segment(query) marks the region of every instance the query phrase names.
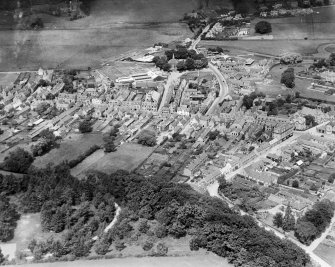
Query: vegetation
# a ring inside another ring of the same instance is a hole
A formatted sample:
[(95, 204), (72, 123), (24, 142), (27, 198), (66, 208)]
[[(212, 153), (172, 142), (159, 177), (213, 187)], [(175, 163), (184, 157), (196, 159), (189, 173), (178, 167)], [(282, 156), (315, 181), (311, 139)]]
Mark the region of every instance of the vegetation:
[(247, 107), (245, 108), (247, 109), (251, 109), (249, 108), (253, 107), (253, 103), (256, 98), (260, 97), (264, 97), (266, 96), (262, 93), (257, 94), (254, 92), (249, 95), (244, 96), (243, 99), (243, 106)]
[[(17, 224), (17, 220), (21, 217), (20, 216), (16, 210), (15, 206), (9, 202), (9, 198), (5, 195), (1, 195), (0, 198), (0, 241), (5, 242), (11, 240), (14, 236), (14, 232)], [(1, 263), (1, 259), (2, 259), (1, 255), (1, 251), (0, 254), (0, 265)]]
[(58, 138), (55, 136), (53, 132), (48, 129), (44, 130), (40, 133), (40, 139), (38, 143), (32, 146), (32, 150), (33, 154), (34, 157), (39, 156), (41, 156), (47, 153), (52, 149), (57, 146), (57, 142)]
[(281, 212), (278, 212), (278, 214), (277, 212), (273, 218), (273, 223), (276, 227), (281, 228), (282, 228), (283, 224), (283, 216)]
[(334, 216), (335, 204), (327, 200), (323, 200), (315, 203), (312, 208), (305, 213), (304, 216), (297, 220), (297, 225), (295, 231), (295, 235), (299, 240), (301, 242), (308, 245), (314, 240), (322, 234), (330, 223), (333, 216)]
[(158, 56), (154, 57), (153, 61), (157, 67), (165, 71), (170, 71), (171, 67), (172, 66), (168, 63), (173, 57), (174, 56), (179, 61), (177, 65), (177, 69), (180, 71), (189, 70), (200, 69), (204, 68), (208, 66), (208, 61), (204, 55), (200, 53), (199, 55), (195, 50), (189, 50), (185, 47), (181, 46), (176, 47), (178, 48), (172, 50), (168, 50), (165, 52), (165, 56), (161, 57)]
[(5, 158), (4, 162), (1, 167), (5, 170), (18, 173), (26, 173), (30, 167), (34, 160), (33, 156), (28, 152), (20, 148), (19, 148), (14, 151), (10, 152), (9, 156)]
[(302, 56), (299, 54), (287, 54), (289, 55), (285, 55), (280, 58), (280, 62), (283, 64), (287, 64), (286, 65), (290, 64), (294, 64), (301, 63), (303, 60)]
[[(50, 240), (30, 245), (38, 259), (47, 252), (54, 253), (55, 257), (64, 257), (64, 255), (74, 255), (74, 257), (82, 257), (88, 255), (94, 244), (96, 249), (102, 254), (107, 250), (108, 244), (114, 243), (116, 250), (122, 250), (125, 246), (123, 239), (130, 235), (133, 229), (129, 222), (140, 217), (149, 220), (158, 220), (161, 229), (157, 232), (164, 232), (162, 227), (166, 228), (166, 233), (175, 238), (179, 238), (188, 234), (193, 236), (190, 245), (192, 249), (204, 248), (228, 259), (232, 263), (241, 266), (291, 266), (306, 266), (310, 260), (303, 250), (287, 240), (281, 240), (273, 234), (259, 227), (255, 221), (249, 216), (242, 216), (234, 212), (222, 201), (196, 192), (188, 184), (175, 184), (157, 177), (147, 178), (121, 171), (108, 175), (96, 173), (83, 180), (79, 180), (71, 176), (67, 165), (62, 164), (58, 167), (35, 171), (26, 177), (12, 180), (1, 180), (0, 189), (8, 194), (15, 194), (20, 193), (22, 197), (20, 204), (27, 212), (36, 212), (41, 211), (42, 225), (45, 230), (61, 231), (67, 229), (64, 233), (64, 238), (60, 240)], [(102, 232), (106, 225), (114, 216), (113, 200), (123, 207), (118, 221), (114, 228), (106, 233)], [(165, 253), (167, 249), (163, 245), (157, 246), (157, 253)], [(99, 236), (99, 243), (91, 239), (95, 236)], [(144, 249), (152, 248), (149, 240)]]
[(75, 159), (72, 160), (68, 162), (68, 166), (71, 168), (73, 168), (95, 152), (100, 149), (100, 146), (96, 145), (94, 145), (87, 150), (87, 151), (80, 155)]
[(263, 34), (267, 34), (272, 32), (272, 27), (270, 23), (266, 21), (262, 21), (258, 22), (255, 26), (255, 32), (258, 33)]
[(92, 127), (92, 122), (89, 120), (86, 120), (82, 121), (79, 125), (79, 131), (82, 133), (87, 133), (92, 132), (93, 128)]
[(147, 130), (144, 130), (139, 134), (138, 139), (138, 143), (147, 146), (152, 147), (156, 145), (157, 143), (156, 136), (155, 132)]
[(295, 87), (295, 78), (294, 69), (292, 68), (287, 68), (282, 74), (281, 79), (281, 83), (285, 85), (287, 88), (291, 88)]

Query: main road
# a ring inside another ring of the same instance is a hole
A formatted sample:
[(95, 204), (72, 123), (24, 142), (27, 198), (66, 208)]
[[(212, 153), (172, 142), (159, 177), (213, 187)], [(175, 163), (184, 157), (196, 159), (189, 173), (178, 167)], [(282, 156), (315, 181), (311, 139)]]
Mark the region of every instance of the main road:
[[(219, 83), (220, 89), (219, 97), (216, 98), (207, 112), (206, 115), (211, 115), (216, 108), (219, 104), (221, 102), (222, 102), (229, 92), (229, 88), (226, 80), (223, 75), (217, 67), (213, 64), (209, 62), (208, 65), (209, 69), (213, 72), (217, 79)], [(201, 40), (201, 36), (209, 30), (210, 26), (211, 25), (209, 25), (204, 28), (202, 32), (198, 37), (197, 39), (193, 40), (192, 45), (191, 43), (190, 49), (194, 50), (198, 53), (199, 53), (196, 48), (198, 44)]]

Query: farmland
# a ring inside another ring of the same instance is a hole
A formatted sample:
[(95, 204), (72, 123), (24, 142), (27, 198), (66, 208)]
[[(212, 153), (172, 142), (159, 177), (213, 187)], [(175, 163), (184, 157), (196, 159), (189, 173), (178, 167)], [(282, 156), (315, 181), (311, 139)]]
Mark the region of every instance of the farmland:
[(40, 66), (47, 68), (84, 68), (98, 66), (103, 59), (122, 54), (130, 50), (139, 49), (150, 46), (157, 42), (167, 42), (187, 38), (191, 33), (186, 25), (178, 22), (184, 13), (198, 7), (199, 1), (179, 1), (175, 0), (165, 1), (161, 0), (139, 1), (132, 0), (126, 2), (119, 0), (112, 1), (106, 0), (94, 1), (90, 16), (80, 20), (71, 22), (65, 19), (44, 15), (42, 16), (45, 22), (45, 29), (41, 31), (19, 31), (5, 30), (1, 31), (0, 45), (6, 53), (0, 53), (0, 70), (36, 69)]

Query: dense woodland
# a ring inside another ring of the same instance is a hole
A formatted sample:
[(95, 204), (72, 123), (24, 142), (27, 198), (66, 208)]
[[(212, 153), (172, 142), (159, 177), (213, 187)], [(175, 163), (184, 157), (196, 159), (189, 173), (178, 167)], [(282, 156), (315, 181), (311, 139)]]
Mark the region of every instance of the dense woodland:
[[(11, 176), (5, 177), (0, 175), (0, 190), (7, 196), (20, 195), (20, 209), (26, 212), (37, 212), (41, 211), (42, 225), (46, 231), (66, 232), (62, 240), (50, 240), (40, 243), (33, 240), (29, 247), (37, 259), (41, 258), (44, 253), (51, 252), (57, 257), (78, 257), (87, 256), (93, 248), (97, 254), (105, 254), (112, 243), (121, 250), (125, 245), (123, 240), (132, 230), (130, 222), (144, 219), (157, 221), (159, 225), (155, 231), (157, 236), (169, 235), (178, 238), (188, 235), (193, 236), (190, 246), (192, 250), (204, 248), (228, 259), (237, 266), (307, 266), (310, 260), (304, 251), (289, 241), (281, 240), (271, 233), (259, 227), (250, 216), (242, 216), (232, 211), (223, 201), (200, 194), (187, 185), (164, 181), (158, 177), (148, 178), (122, 171), (109, 175), (98, 173), (90, 175), (86, 180), (78, 180), (70, 175), (70, 168), (65, 164), (56, 167), (43, 170), (34, 171), (22, 178)], [(116, 226), (105, 234), (103, 230), (115, 215), (114, 201), (120, 205), (123, 211)], [(142, 249), (150, 249), (151, 243), (147, 242)], [(95, 235), (99, 237), (97, 241), (92, 240)], [(160, 246), (164, 252), (164, 246)], [(142, 228), (146, 228), (145, 223)]]

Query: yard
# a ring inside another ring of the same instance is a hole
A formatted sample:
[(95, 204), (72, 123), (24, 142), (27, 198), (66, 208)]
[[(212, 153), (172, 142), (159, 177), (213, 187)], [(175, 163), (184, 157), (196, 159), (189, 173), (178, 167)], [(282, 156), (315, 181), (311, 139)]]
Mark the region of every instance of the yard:
[(75, 159), (86, 151), (94, 145), (103, 145), (102, 134), (70, 134), (61, 142), (60, 147), (52, 150), (47, 154), (41, 157), (36, 158), (33, 165), (40, 168), (46, 167), (48, 163), (49, 164), (57, 165), (66, 160), (69, 161)]
[(149, 157), (154, 150), (154, 148), (150, 147), (146, 147), (138, 144), (130, 143), (125, 143), (118, 147), (116, 152), (114, 152), (107, 154), (102, 149), (93, 154), (76, 167), (72, 169), (71, 173), (76, 176), (80, 177), (84, 175), (86, 171), (99, 171), (110, 174), (117, 170), (121, 170), (132, 171), (140, 165), (145, 159)]

